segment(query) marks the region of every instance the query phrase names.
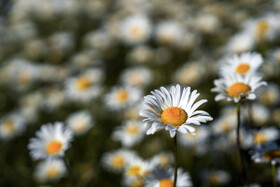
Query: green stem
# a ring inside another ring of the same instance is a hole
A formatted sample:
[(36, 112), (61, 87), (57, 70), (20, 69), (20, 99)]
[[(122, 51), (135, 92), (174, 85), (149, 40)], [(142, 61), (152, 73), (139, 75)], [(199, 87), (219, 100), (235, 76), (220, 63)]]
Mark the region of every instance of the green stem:
[(176, 187), (177, 177), (177, 134), (176, 134), (173, 139), (174, 154), (174, 182), (173, 187)]
[(245, 169), (245, 166), (241, 150), (240, 135), (241, 118), (240, 114), (241, 106), (241, 102), (240, 100), (237, 104), (237, 109), (236, 107), (237, 113), (237, 123), (236, 138), (236, 142), (238, 154), (240, 163), (242, 179), (243, 180), (243, 184), (246, 184), (244, 185), (249, 186), (248, 183), (247, 177)]
[(276, 174), (276, 163), (271, 163), (272, 173), (273, 187), (277, 187)]

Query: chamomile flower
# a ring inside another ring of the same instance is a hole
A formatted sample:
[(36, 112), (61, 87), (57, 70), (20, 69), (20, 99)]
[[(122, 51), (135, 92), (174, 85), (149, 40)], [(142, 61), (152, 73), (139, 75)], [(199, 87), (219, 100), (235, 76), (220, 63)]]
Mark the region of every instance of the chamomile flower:
[(218, 94), (215, 98), (216, 101), (219, 101), (225, 99), (228, 101), (230, 101), (234, 100), (234, 103), (240, 101), (242, 97), (243, 98), (250, 100), (254, 100), (256, 97), (255, 92), (259, 87), (264, 86), (265, 86), (267, 82), (261, 81), (262, 77), (257, 75), (252, 74), (252, 75), (248, 74), (244, 76), (237, 74), (229, 74), (227, 75), (226, 75), (222, 78), (214, 81), (214, 83), (216, 87), (211, 89), (212, 92), (217, 92)]
[(69, 116), (66, 120), (68, 122), (66, 122), (69, 128), (70, 129), (72, 130), (74, 134), (79, 135), (85, 134), (85, 133), (89, 131), (89, 130), (93, 125), (94, 124), (92, 118), (92, 116), (86, 111), (77, 111)]
[(124, 170), (127, 166), (128, 163), (130, 163), (131, 159), (136, 157), (136, 154), (132, 151), (124, 149), (119, 149), (121, 150), (118, 150), (110, 152), (104, 154), (102, 158), (102, 163), (105, 168), (114, 172), (120, 172)]
[(250, 32), (244, 31), (235, 35), (231, 38), (230, 38), (228, 43), (226, 47), (226, 51), (230, 53), (240, 54), (240, 53), (252, 50), (253, 49), (255, 45), (255, 41), (253, 36), (252, 36)]
[(105, 102), (108, 108), (109, 108), (112, 110), (120, 110), (125, 109), (137, 103), (140, 99), (142, 95), (142, 91), (140, 89), (126, 86), (114, 86), (105, 96)]
[(230, 175), (226, 171), (220, 170), (208, 170), (210, 171), (205, 171), (204, 176), (206, 184), (207, 183), (211, 185), (209, 186), (219, 186), (224, 185), (228, 183), (230, 179)]
[(60, 159), (47, 159), (43, 161), (37, 166), (37, 167), (35, 171), (35, 177), (41, 182), (47, 182), (56, 181), (63, 177), (67, 172), (67, 170), (64, 162)]
[(63, 123), (61, 122), (56, 122), (53, 124), (49, 123), (42, 126), (39, 131), (36, 132), (36, 137), (31, 139), (29, 142), (28, 147), (30, 151), (30, 154), (34, 160), (49, 158), (53, 158), (61, 156), (64, 156), (65, 151), (69, 148), (73, 135), (71, 130), (67, 128), (65, 128)]
[(259, 99), (261, 103), (267, 106), (273, 106), (277, 105), (280, 101), (280, 90), (278, 85), (273, 83), (268, 83), (266, 89), (261, 89), (260, 91), (260, 95)]
[(130, 120), (132, 121), (127, 121), (121, 126), (116, 129), (113, 133), (113, 139), (121, 142), (123, 146), (127, 147), (131, 147), (136, 144), (140, 142), (143, 138), (145, 134), (146, 128), (142, 125), (141, 121), (140, 121)]
[(125, 176), (128, 178), (136, 179), (137, 178), (142, 178), (142, 179), (148, 176), (148, 175), (151, 171), (152, 170), (152, 166), (146, 161), (138, 157), (134, 157), (136, 158), (132, 158), (125, 169)]
[(17, 113), (12, 113), (8, 115), (3, 117), (4, 118), (0, 119), (0, 139), (7, 140), (17, 135), (22, 132), (25, 128), (25, 120), (22, 115), (21, 115)]
[(222, 76), (223, 75), (225, 75), (229, 73), (234, 73), (242, 75), (251, 74), (249, 73), (254, 73), (259, 69), (263, 62), (262, 56), (260, 54), (256, 53), (245, 52), (247, 53), (243, 53), (240, 55), (235, 55), (227, 58), (227, 64), (223, 65), (221, 69)]
[[(153, 177), (149, 178), (146, 183), (145, 186), (146, 187), (173, 187), (174, 175), (174, 169), (172, 168), (170, 168), (166, 170), (160, 170), (156, 168), (152, 171), (152, 173)], [(190, 177), (188, 173), (183, 171), (182, 168), (178, 168), (177, 180), (176, 185), (178, 187), (188, 187), (192, 186), (192, 182)]]
[(219, 135), (227, 134), (232, 131), (236, 128), (236, 116), (234, 115), (223, 115), (219, 118), (214, 122), (213, 121), (212, 129), (213, 127), (213, 132), (216, 134), (221, 134)]
[(179, 134), (179, 143), (185, 147), (187, 147), (191, 146), (205, 143), (207, 138), (208, 138), (210, 134), (209, 133), (209, 129), (206, 127), (200, 127), (196, 134), (188, 134), (190, 133), (184, 134)]
[(123, 20), (122, 25), (121, 32), (122, 38), (126, 43), (131, 44), (139, 44), (144, 42), (149, 39), (151, 32), (151, 26), (149, 22), (149, 19), (143, 15), (133, 15), (128, 17)]
[(140, 111), (140, 116), (144, 117), (145, 126), (150, 126), (146, 133), (148, 134), (153, 134), (157, 131), (163, 129), (169, 131), (171, 137), (175, 136), (177, 131), (184, 133), (190, 133), (195, 134), (195, 129), (190, 125), (200, 125), (201, 122), (205, 122), (209, 121), (213, 119), (207, 112), (201, 110), (197, 110), (199, 106), (208, 101), (205, 98), (196, 102), (195, 101), (200, 94), (195, 90), (191, 92), (191, 87), (184, 87), (177, 85), (172, 87), (168, 90), (162, 86), (159, 90), (152, 91), (150, 95), (144, 97), (144, 103), (147, 107)]

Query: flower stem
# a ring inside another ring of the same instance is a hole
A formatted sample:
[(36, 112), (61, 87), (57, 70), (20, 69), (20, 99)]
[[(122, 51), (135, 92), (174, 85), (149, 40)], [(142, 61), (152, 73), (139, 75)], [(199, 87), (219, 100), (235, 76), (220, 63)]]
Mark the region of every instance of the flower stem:
[(276, 163), (271, 163), (272, 173), (272, 175), (273, 187), (277, 187), (276, 176)]
[(242, 179), (244, 184), (249, 187), (247, 177), (245, 169), (244, 161), (242, 155), (241, 149), (240, 136), (241, 117), (240, 114), (241, 106), (241, 102), (240, 100), (237, 104), (237, 109), (236, 107), (237, 113), (237, 123), (236, 138), (236, 142), (238, 153), (240, 163)]
[(173, 138), (174, 155), (174, 182), (173, 187), (176, 187), (177, 177), (177, 133)]

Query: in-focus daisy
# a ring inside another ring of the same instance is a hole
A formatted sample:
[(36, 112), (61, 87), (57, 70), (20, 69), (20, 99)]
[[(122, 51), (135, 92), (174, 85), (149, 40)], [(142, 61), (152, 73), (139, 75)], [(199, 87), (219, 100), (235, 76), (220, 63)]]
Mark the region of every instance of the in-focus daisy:
[(110, 92), (105, 95), (105, 102), (108, 108), (109, 108), (112, 110), (120, 110), (125, 109), (128, 107), (132, 106), (137, 103), (140, 99), (142, 95), (142, 91), (140, 89), (126, 86), (115, 86), (117, 87), (113, 87)]
[(123, 125), (119, 127), (114, 131), (112, 135), (114, 140), (120, 141), (123, 146), (126, 147), (131, 147), (136, 144), (140, 142), (143, 138), (145, 134), (146, 128), (143, 126), (141, 121), (140, 121), (130, 120), (132, 121), (127, 121), (123, 123)]
[(280, 136), (278, 129), (275, 127), (265, 127), (267, 128), (262, 128), (259, 130), (254, 135), (254, 143), (255, 145), (259, 145), (264, 144), (271, 141), (274, 141), (279, 138), (279, 134)]
[(229, 74), (227, 75), (226, 75), (222, 78), (214, 81), (214, 83), (216, 87), (211, 89), (212, 92), (217, 92), (218, 94), (215, 98), (216, 101), (219, 101), (225, 99), (229, 101), (235, 100), (233, 101), (235, 102), (240, 101), (242, 97), (243, 98), (250, 100), (254, 100), (256, 97), (255, 92), (259, 87), (267, 85), (266, 84), (266, 82), (262, 81), (262, 77), (254, 74), (250, 75), (251, 74), (247, 74), (243, 76), (238, 74)]
[(37, 166), (37, 167), (35, 171), (35, 177), (41, 182), (47, 182), (56, 181), (63, 177), (67, 172), (67, 170), (64, 162), (60, 159), (47, 159), (43, 161)]
[(226, 59), (227, 63), (221, 67), (221, 71), (222, 75), (226, 75), (229, 73), (234, 73), (242, 75), (258, 72), (256, 71), (259, 69), (263, 62), (262, 56), (260, 54), (253, 52), (245, 52), (247, 53), (242, 53), (240, 56), (236, 55), (229, 57)]
[(39, 131), (35, 132), (37, 137), (31, 139), (28, 145), (29, 151), (30, 149), (30, 154), (34, 160), (40, 159), (51, 158), (62, 156), (64, 156), (65, 151), (69, 148), (72, 137), (73, 137), (72, 132), (70, 129), (66, 128), (62, 122), (56, 122), (53, 124), (49, 123), (42, 126)]
[(129, 85), (127, 86), (142, 88), (150, 84), (152, 80), (152, 75), (151, 71), (147, 68), (141, 67), (135, 67), (137, 68), (133, 68), (125, 70), (121, 75), (121, 80), (124, 85)]
[(191, 87), (183, 87), (179, 85), (171, 86), (170, 90), (165, 89), (167, 88), (162, 87), (158, 90), (152, 91), (150, 95), (144, 97), (144, 103), (147, 107), (140, 111), (140, 116), (145, 117), (144, 121), (145, 125), (151, 127), (145, 132), (149, 135), (150, 134), (154, 134), (157, 130), (165, 129), (170, 132), (170, 136), (173, 137), (175, 136), (177, 131), (184, 133), (195, 133), (195, 128), (191, 127), (191, 125), (200, 125), (201, 122), (205, 122), (209, 121), (213, 119), (207, 112), (201, 110), (197, 110), (199, 106), (208, 101), (204, 99), (195, 102), (200, 94), (195, 90), (191, 92)]
[(148, 38), (149, 39), (151, 32), (151, 25), (148, 18), (142, 15), (133, 15), (126, 18), (124, 19), (122, 23), (121, 34), (124, 41), (129, 44), (137, 44), (145, 42)]
[(131, 160), (131, 159), (136, 157), (136, 154), (133, 152), (129, 150), (123, 149), (119, 149), (121, 150), (118, 150), (110, 152), (104, 154), (102, 158), (102, 162), (103, 166), (107, 168), (107, 169), (115, 172), (119, 172), (124, 170), (127, 166), (127, 165)]
[(251, 158), (255, 163), (269, 163), (273, 164), (280, 163), (280, 147), (277, 143), (273, 142), (271, 142), (255, 148), (249, 153), (252, 155)]
[(92, 116), (86, 111), (77, 111), (69, 116), (66, 120), (66, 122), (70, 130), (71, 129), (75, 135), (81, 135), (87, 132), (94, 124), (92, 118)]
[(0, 139), (7, 140), (17, 135), (22, 132), (25, 128), (25, 120), (22, 115), (21, 115), (18, 113), (12, 113), (8, 115), (3, 117), (4, 118), (0, 119)]
[[(174, 172), (173, 168), (170, 168), (166, 170), (155, 168), (152, 172), (152, 177), (146, 180), (145, 187), (173, 187), (174, 176)], [(181, 168), (178, 168), (177, 181), (176, 186), (179, 187), (188, 187), (192, 186), (192, 182), (190, 177), (188, 173), (183, 171)]]

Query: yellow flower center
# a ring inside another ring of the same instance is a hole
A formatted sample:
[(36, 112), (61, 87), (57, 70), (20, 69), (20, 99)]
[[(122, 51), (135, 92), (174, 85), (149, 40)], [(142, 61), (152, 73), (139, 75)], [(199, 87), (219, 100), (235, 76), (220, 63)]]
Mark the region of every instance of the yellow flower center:
[(58, 176), (59, 172), (57, 169), (58, 168), (53, 167), (49, 167), (51, 168), (48, 168), (46, 174), (48, 178), (56, 178)]
[(124, 164), (124, 159), (121, 155), (117, 155), (113, 157), (111, 163), (112, 161), (112, 166), (115, 168), (119, 168), (117, 169), (122, 168), (123, 168)]
[(135, 38), (140, 38), (143, 34), (142, 29), (139, 27), (135, 26), (131, 28), (130, 32), (132, 37)]
[(239, 74), (244, 74), (248, 72), (250, 68), (250, 66), (246, 63), (242, 63), (240, 64), (236, 67), (235, 72)]
[(136, 179), (132, 182), (131, 187), (142, 187), (144, 184), (143, 180), (139, 179)]
[(266, 142), (267, 140), (267, 139), (264, 133), (257, 133), (254, 138), (255, 145), (256, 144), (262, 144)]
[(268, 160), (269, 161), (273, 160), (277, 158), (280, 158), (280, 150), (273, 149), (268, 151), (264, 154), (264, 158)]
[(168, 166), (170, 162), (170, 160), (168, 156), (166, 155), (162, 155), (159, 159), (159, 166), (162, 168), (164, 168), (168, 167)]
[(46, 152), (51, 155), (55, 155), (58, 154), (62, 147), (62, 143), (60, 141), (54, 140), (50, 142), (49, 142), (46, 147)]
[(89, 88), (91, 85), (91, 83), (89, 79), (85, 77), (81, 77), (76, 80), (76, 85), (78, 89), (83, 91), (89, 89)]
[(232, 127), (230, 123), (226, 121), (222, 121), (224, 122), (221, 122), (220, 127), (222, 131), (223, 132), (227, 133), (231, 131), (233, 127)]
[(173, 187), (173, 181), (170, 179), (167, 178), (160, 180), (159, 184), (160, 182), (160, 187)]
[(10, 134), (14, 132), (15, 130), (15, 129), (14, 125), (13, 120), (9, 120), (11, 119), (7, 120), (3, 123), (3, 125), (6, 131)]
[(122, 89), (120, 90), (116, 93), (117, 100), (122, 103), (126, 101), (127, 101), (128, 97), (128, 92), (126, 90)]
[(239, 82), (232, 84), (228, 89), (228, 95), (231, 97), (237, 97), (241, 94), (245, 94), (251, 90), (251, 89), (248, 85), (241, 82)]
[(140, 175), (141, 167), (137, 165), (133, 166), (131, 166), (128, 171), (129, 175), (131, 176), (135, 176)]
[(269, 25), (267, 21), (260, 21), (257, 23), (256, 30), (256, 34), (259, 39), (262, 40), (269, 27)]
[(178, 107), (168, 107), (162, 112), (161, 116), (161, 120), (165, 125), (169, 125), (169, 124), (175, 127), (181, 126), (181, 125), (185, 123), (188, 117), (187, 113), (182, 109)]
[(134, 135), (138, 133), (138, 127), (135, 125), (131, 125), (126, 128), (126, 132), (129, 134)]

